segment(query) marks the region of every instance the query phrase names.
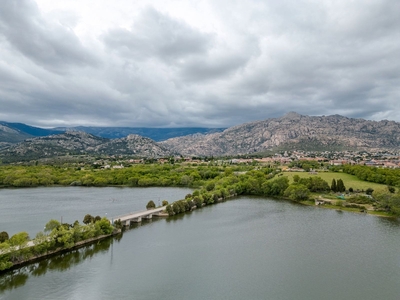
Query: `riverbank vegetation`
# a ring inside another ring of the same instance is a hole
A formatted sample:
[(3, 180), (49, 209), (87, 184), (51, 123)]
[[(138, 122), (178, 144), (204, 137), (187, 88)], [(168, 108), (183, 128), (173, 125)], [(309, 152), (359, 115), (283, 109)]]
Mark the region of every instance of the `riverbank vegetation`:
[(0, 244), (0, 271), (9, 269), (15, 265), (18, 265), (30, 260), (69, 249), (80, 244), (84, 244), (92, 240), (102, 236), (110, 236), (116, 229), (106, 218), (94, 217), (86, 215), (84, 221), (84, 226), (77, 221), (73, 224), (61, 223), (56, 220), (51, 220), (45, 225), (44, 232), (39, 232), (33, 240), (30, 240), (28, 233), (22, 232), (16, 234), (8, 238), (8, 235), (3, 234), (4, 239)]
[[(364, 166), (338, 166), (324, 167), (324, 172), (313, 173), (303, 172), (282, 172), (279, 166), (272, 167), (259, 165), (254, 163), (237, 165), (227, 164), (184, 164), (172, 163), (154, 164), (139, 164), (117, 169), (101, 169), (92, 165), (73, 166), (69, 165), (57, 166), (42, 165), (28, 166), (0, 166), (0, 187), (27, 187), (60, 185), (65, 186), (122, 186), (139, 187), (158, 186), (189, 187), (197, 189), (186, 201), (193, 201), (198, 206), (211, 204), (230, 195), (255, 195), (273, 197), (282, 197), (296, 201), (304, 201), (318, 197), (332, 200), (339, 197), (349, 203), (358, 203), (364, 201), (374, 201), (366, 204), (371, 205), (370, 210), (374, 209), (389, 214), (399, 215), (400, 206), (397, 199), (399, 193), (395, 192), (400, 185), (400, 170), (381, 169)], [(297, 167), (317, 168), (308, 161), (308, 165), (293, 165)]]

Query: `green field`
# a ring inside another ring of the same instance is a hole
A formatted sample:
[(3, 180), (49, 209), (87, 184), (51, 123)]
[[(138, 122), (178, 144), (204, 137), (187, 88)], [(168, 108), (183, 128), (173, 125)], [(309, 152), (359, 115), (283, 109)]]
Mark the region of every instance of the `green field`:
[(363, 181), (357, 178), (356, 176), (344, 173), (334, 172), (320, 172), (316, 175), (312, 175), (307, 172), (283, 172), (283, 174), (289, 178), (290, 182), (293, 182), (293, 176), (296, 175), (300, 176), (300, 178), (306, 178), (314, 176), (318, 176), (325, 180), (330, 186), (333, 179), (342, 179), (346, 188), (347, 189), (351, 187), (355, 190), (359, 189), (360, 190), (365, 190), (371, 188), (374, 190), (387, 190), (386, 185), (369, 182)]

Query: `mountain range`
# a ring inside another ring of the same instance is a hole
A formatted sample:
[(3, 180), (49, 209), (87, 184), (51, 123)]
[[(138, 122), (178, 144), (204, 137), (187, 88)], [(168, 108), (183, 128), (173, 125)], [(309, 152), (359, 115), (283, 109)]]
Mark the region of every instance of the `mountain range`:
[[(343, 150), (394, 149), (400, 147), (400, 123), (386, 120), (377, 121), (349, 118), (340, 115), (322, 116), (306, 116), (291, 112), (279, 118), (274, 118), (242, 124), (227, 129), (193, 128), (163, 128), (153, 129), (153, 136), (158, 136), (157, 141), (137, 134), (128, 134), (135, 130), (141, 132), (151, 132), (150, 128), (104, 127), (76, 127), (82, 131), (71, 130), (65, 131), (66, 128), (42, 129), (18, 123), (12, 123), (0, 122), (0, 157), (5, 161), (27, 160), (71, 154), (124, 155), (155, 158), (179, 154), (186, 156), (216, 156), (249, 154), (279, 149), (284, 150), (292, 149), (313, 150)], [(83, 132), (84, 128), (98, 134)], [(106, 136), (122, 136), (118, 138), (101, 137)], [(169, 135), (174, 137), (166, 139)]]
[(203, 135), (198, 134), (174, 138), (161, 142), (164, 146), (173, 151), (186, 155), (206, 156), (235, 155), (254, 153), (277, 149), (327, 150), (376, 149), (392, 149), (400, 146), (400, 123), (386, 120), (378, 121), (350, 118), (338, 115), (324, 116), (306, 116), (291, 112), (282, 117), (252, 122), (228, 128), (222, 132)]

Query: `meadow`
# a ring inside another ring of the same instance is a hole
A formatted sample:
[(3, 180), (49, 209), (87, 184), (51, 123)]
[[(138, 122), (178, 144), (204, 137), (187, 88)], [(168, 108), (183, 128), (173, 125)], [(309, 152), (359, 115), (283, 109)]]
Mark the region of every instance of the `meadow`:
[(293, 181), (293, 175), (297, 175), (301, 178), (307, 178), (312, 176), (318, 176), (320, 177), (331, 185), (333, 179), (337, 180), (342, 179), (346, 188), (346, 189), (353, 188), (354, 191), (359, 190), (364, 190), (371, 188), (376, 191), (383, 190), (387, 190), (387, 186), (383, 184), (374, 183), (360, 180), (356, 176), (340, 172), (319, 172), (315, 175), (313, 175), (307, 172), (283, 172), (284, 176), (288, 177), (290, 183), (294, 182)]

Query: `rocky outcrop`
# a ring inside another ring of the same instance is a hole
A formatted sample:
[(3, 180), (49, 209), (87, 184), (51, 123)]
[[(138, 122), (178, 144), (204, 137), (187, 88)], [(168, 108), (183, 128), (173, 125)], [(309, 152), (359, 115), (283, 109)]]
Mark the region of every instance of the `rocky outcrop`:
[(172, 152), (163, 146), (159, 144), (148, 138), (143, 137), (135, 134), (131, 134), (125, 138), (117, 139), (112, 140), (104, 144), (94, 147), (93, 151), (97, 153), (104, 154), (127, 155), (137, 156), (149, 158), (155, 158), (171, 156)]
[(7, 160), (7, 158), (14, 160), (26, 160), (50, 157), (60, 156), (68, 154), (81, 154), (85, 153), (94, 147), (99, 145), (108, 141), (108, 139), (100, 138), (83, 132), (69, 131), (66, 133), (41, 137), (26, 139), (25, 141), (9, 147), (0, 151), (0, 155)]
[(239, 155), (270, 150), (277, 148), (292, 148), (303, 149), (309, 147), (315, 150), (344, 149), (388, 149), (400, 146), (400, 123), (384, 120), (379, 122), (360, 119), (349, 118), (338, 115), (326, 116), (306, 116), (291, 112), (280, 118), (273, 118), (244, 124), (229, 128), (220, 133), (204, 135), (194, 135), (170, 139), (160, 144), (184, 155), (201, 156)]

